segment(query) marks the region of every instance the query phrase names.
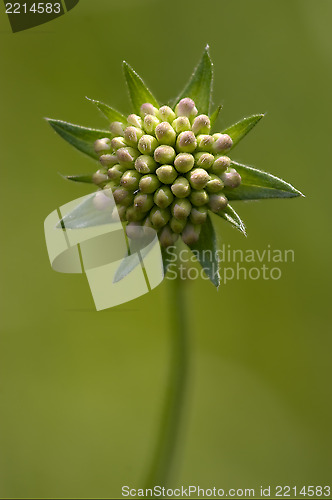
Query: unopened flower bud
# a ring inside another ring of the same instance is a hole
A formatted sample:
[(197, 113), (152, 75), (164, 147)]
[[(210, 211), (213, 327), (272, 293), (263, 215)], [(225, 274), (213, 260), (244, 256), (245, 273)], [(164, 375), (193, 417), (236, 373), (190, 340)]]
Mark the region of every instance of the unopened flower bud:
[(123, 137), (114, 137), (111, 142), (111, 146), (114, 151), (116, 151), (121, 148), (126, 147), (127, 145)]
[(205, 152), (200, 152), (195, 154), (195, 160), (196, 164), (198, 167), (206, 169), (206, 170), (210, 169), (213, 164), (215, 160), (214, 156), (212, 154)]
[(228, 134), (220, 134), (220, 135), (214, 143), (213, 146), (213, 151), (216, 153), (220, 153), (228, 150), (232, 147), (233, 143), (232, 139), (231, 138)]
[(155, 161), (151, 156), (147, 155), (141, 155), (136, 159), (135, 164), (135, 169), (142, 174), (145, 174), (150, 173), (155, 171), (157, 165)]
[(143, 212), (147, 212), (153, 207), (154, 203), (152, 194), (140, 193), (139, 193), (135, 196), (134, 200), (134, 204), (135, 208), (142, 211)]
[(202, 206), (208, 203), (209, 199), (209, 195), (207, 193), (204, 189), (200, 190), (193, 190), (191, 193), (190, 198), (189, 198), (192, 204), (196, 206)]
[(126, 233), (129, 239), (139, 239), (143, 236), (144, 232), (142, 225), (142, 222), (129, 222), (126, 227)]
[(128, 206), (126, 213), (126, 217), (127, 221), (132, 222), (137, 222), (142, 220), (145, 216), (146, 215), (139, 210), (137, 210), (134, 206), (130, 206), (129, 208)]
[(225, 209), (228, 203), (227, 199), (224, 195), (220, 194), (211, 194), (209, 198), (209, 206), (213, 213), (218, 213)]
[(181, 220), (177, 218), (173, 217), (172, 217), (169, 224), (173, 232), (178, 234), (182, 232), (187, 222), (187, 218), (185, 218)]
[(194, 119), (192, 126), (192, 130), (195, 135), (202, 134), (209, 134), (211, 126), (209, 117), (203, 114), (198, 116)]
[(133, 198), (133, 194), (129, 191), (123, 187), (117, 187), (113, 192), (113, 196), (116, 203), (121, 205), (128, 206), (132, 203)]
[(191, 190), (189, 182), (185, 177), (179, 176), (174, 182), (171, 187), (171, 189), (174, 195), (178, 198), (183, 198), (187, 197), (190, 193)]
[(108, 177), (106, 171), (103, 169), (99, 169), (99, 170), (95, 172), (92, 176), (92, 181), (97, 185), (107, 181), (108, 179)]
[(182, 116), (177, 118), (172, 122), (172, 126), (176, 132), (178, 134), (185, 131), (190, 131), (191, 129), (191, 125), (189, 120), (190, 119), (184, 116)]
[(164, 247), (167, 247), (173, 245), (176, 241), (178, 237), (178, 235), (174, 233), (168, 225), (161, 230), (159, 237), (160, 244)]
[(124, 128), (125, 128), (124, 124), (118, 121), (111, 122), (109, 127), (112, 134), (112, 135), (117, 136), (123, 136), (124, 134)]
[[(117, 210), (118, 216), (121, 222), (122, 220), (122, 222), (126, 221), (126, 213), (127, 207), (123, 205), (117, 205), (116, 207), (115, 205), (114, 211)], [(116, 217), (117, 216), (113, 217), (116, 218)]]
[(191, 223), (187, 223), (181, 235), (183, 242), (189, 246), (194, 244), (198, 241), (201, 229), (201, 225), (196, 225), (196, 226)]
[(166, 146), (160, 146), (155, 149), (154, 154), (154, 158), (157, 163), (164, 164), (168, 164), (172, 163), (176, 155), (175, 150), (170, 146), (164, 145)]
[(213, 148), (214, 141), (211, 135), (199, 135), (196, 137), (197, 141), (197, 150), (199, 151), (208, 152), (212, 151), (212, 146)]
[(192, 154), (188, 153), (179, 153), (176, 157), (174, 161), (174, 164), (178, 172), (182, 173), (186, 173), (190, 170), (191, 170), (194, 165), (195, 160)]
[(114, 181), (119, 180), (122, 176), (125, 171), (126, 171), (126, 167), (119, 165), (121, 164), (117, 164), (110, 168), (109, 168), (107, 173), (109, 178), (110, 179)]
[(155, 135), (159, 142), (160, 143), (164, 145), (174, 145), (176, 137), (176, 134), (174, 130), (171, 125), (167, 122), (163, 122), (159, 124), (158, 124), (155, 129)]
[(127, 170), (122, 176), (121, 178), (120, 185), (131, 191), (134, 191), (138, 189), (140, 178), (141, 180), (141, 175), (135, 170)]
[(106, 167), (114, 165), (118, 163), (118, 161), (116, 155), (112, 154), (104, 154), (99, 157), (99, 162), (100, 162), (102, 166)]
[(158, 118), (162, 121), (173, 122), (176, 117), (175, 113), (174, 112), (170, 107), (165, 105), (160, 108), (159, 109), (156, 114)]
[(143, 176), (142, 176), (139, 182), (139, 188), (142, 193), (154, 193), (155, 190), (160, 186), (160, 182), (158, 178), (155, 174), (148, 174)]
[(150, 213), (150, 219), (154, 227), (154, 228), (158, 229), (166, 225), (168, 222), (170, 218), (170, 211), (167, 209), (162, 209), (158, 207), (153, 207)]
[(143, 223), (143, 227), (145, 228), (149, 228), (153, 229), (153, 225), (151, 221), (149, 216), (147, 217), (146, 218)]
[(179, 116), (185, 116), (189, 118), (193, 118), (197, 113), (197, 108), (195, 107), (195, 103), (192, 99), (188, 98), (182, 98), (176, 106), (175, 111), (176, 115)]
[(141, 117), (135, 114), (130, 114), (127, 118), (128, 123), (133, 126), (141, 129), (143, 125), (143, 121)]
[(158, 177), (159, 180), (164, 184), (172, 184), (175, 180), (178, 174), (174, 167), (171, 165), (163, 165), (158, 168), (157, 167), (156, 173)]
[(206, 186), (206, 189), (208, 193), (217, 193), (219, 192), (223, 189), (224, 185), (224, 184), (218, 175), (211, 174), (211, 178), (208, 182)]
[(124, 131), (124, 138), (126, 143), (130, 146), (137, 147), (137, 146), (139, 139), (144, 135), (143, 131), (139, 128), (132, 126), (128, 126)]
[(116, 154), (118, 159), (119, 164), (122, 166), (126, 166), (129, 168), (134, 168), (134, 163), (137, 158), (139, 155), (138, 151), (136, 149), (129, 147), (124, 147), (126, 148), (121, 148), (117, 150)]
[(219, 175), (226, 171), (229, 166), (231, 165), (231, 161), (229, 157), (225, 156), (220, 156), (214, 161), (211, 171), (217, 175)]
[(179, 152), (184, 152), (191, 153), (195, 151), (197, 145), (197, 141), (195, 136), (192, 131), (188, 131), (184, 132), (181, 132), (178, 137), (176, 145)]
[(141, 116), (144, 117), (144, 116), (149, 114), (151, 115), (155, 115), (158, 110), (150, 103), (145, 103), (141, 105), (140, 112)]
[(192, 170), (187, 174), (187, 177), (192, 188), (199, 190), (205, 187), (210, 179), (210, 176), (205, 169), (200, 168), (196, 168)]
[(111, 150), (111, 140), (108, 138), (101, 138), (103, 139), (99, 139), (94, 142), (94, 149), (96, 153), (100, 153), (107, 152)]
[(157, 147), (158, 145), (156, 138), (151, 135), (143, 135), (140, 139), (137, 146), (139, 151), (144, 155), (151, 155)]
[(173, 216), (177, 219), (182, 220), (186, 220), (189, 215), (191, 211), (192, 206), (188, 199), (187, 198), (183, 198), (181, 199), (175, 199), (173, 203), (171, 208)]
[(229, 169), (229, 170), (221, 174), (221, 179), (224, 183), (225, 187), (234, 188), (238, 187), (241, 183), (241, 177), (239, 173), (234, 169)]
[(167, 186), (163, 186), (161, 187), (155, 191), (154, 196), (154, 202), (157, 206), (161, 208), (165, 208), (169, 206), (172, 202), (174, 198), (171, 189)]
[(190, 214), (190, 218), (191, 222), (195, 225), (199, 224), (203, 224), (206, 221), (208, 210), (206, 206), (202, 206), (200, 207), (193, 207)]
[(143, 128), (146, 132), (148, 134), (154, 134), (156, 127), (160, 122), (158, 118), (156, 116), (150, 115), (146, 115), (144, 118)]
[(104, 191), (101, 190), (96, 192), (94, 197), (93, 198), (93, 203), (94, 207), (98, 210), (105, 210), (111, 207), (112, 206), (112, 202), (111, 198), (107, 196), (104, 192)]

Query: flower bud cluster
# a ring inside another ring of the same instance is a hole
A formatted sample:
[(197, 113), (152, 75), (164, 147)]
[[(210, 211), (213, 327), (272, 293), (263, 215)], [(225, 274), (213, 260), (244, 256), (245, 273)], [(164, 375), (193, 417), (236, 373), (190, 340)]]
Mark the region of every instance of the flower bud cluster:
[(228, 201), (223, 192), (224, 188), (236, 188), (241, 184), (241, 178), (237, 171), (231, 167), (232, 162), (226, 154), (234, 143), (229, 135), (219, 133), (210, 135), (211, 126), (209, 117), (203, 114), (199, 115), (194, 100), (184, 97), (176, 106), (174, 110), (167, 105), (157, 109), (150, 103), (142, 104), (140, 115), (132, 114), (127, 117), (128, 126), (118, 122), (111, 123), (110, 128), (113, 139), (101, 138), (95, 142), (95, 150), (98, 155), (101, 166), (92, 178), (100, 188), (112, 189), (121, 220), (128, 223), (127, 229), (128, 235), (137, 232), (137, 227), (145, 226), (154, 228), (158, 233), (161, 244), (165, 247), (173, 245), (180, 234), (186, 244), (191, 245), (198, 241), (202, 224), (206, 221), (208, 210), (218, 214), (226, 208)]

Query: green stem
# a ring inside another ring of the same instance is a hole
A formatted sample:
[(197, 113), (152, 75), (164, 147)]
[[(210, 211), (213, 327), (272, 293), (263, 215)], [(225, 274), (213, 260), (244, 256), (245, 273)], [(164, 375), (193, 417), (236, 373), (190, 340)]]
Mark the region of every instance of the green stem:
[(161, 423), (156, 445), (146, 483), (146, 488), (152, 488), (156, 485), (166, 486), (171, 476), (182, 420), (187, 382), (188, 362), (188, 327), (186, 319), (186, 307), (184, 293), (184, 281), (178, 278), (174, 280), (168, 280), (169, 307), (171, 322), (170, 326), (171, 338), (171, 355), (169, 377)]

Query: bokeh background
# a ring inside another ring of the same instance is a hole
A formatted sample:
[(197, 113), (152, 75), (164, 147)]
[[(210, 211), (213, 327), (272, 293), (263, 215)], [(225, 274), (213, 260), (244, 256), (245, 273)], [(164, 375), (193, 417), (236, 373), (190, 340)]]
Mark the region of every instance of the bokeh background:
[(238, 202), (235, 207), (246, 222), (249, 235), (247, 240), (221, 220), (217, 222), (220, 243), (243, 249), (295, 249), (295, 263), (283, 264), (281, 280), (233, 281), (217, 290), (205, 280), (187, 283), (191, 344), (190, 382), (176, 478), (171, 486), (197, 484), (202, 487), (247, 488), (281, 485), (297, 486), (329, 484), (332, 469), (331, 332), (331, 167), (332, 3), (327, 0), (268, 0), (142, 1), (82, 0), (71, 12), (45, 25), (12, 35), (2, 4), (0, 13), (1, 67), (1, 279), (0, 422), (0, 498), (117, 498), (123, 484), (141, 488), (156, 438), (167, 379), (171, 328), (167, 303), (167, 280), (147, 295), (123, 305), (96, 313), (85, 276), (57, 274), (50, 268), (43, 233), (43, 219), (58, 206), (89, 192), (89, 187), (65, 182), (58, 174), (90, 172), (95, 164), (62, 141), (42, 118), (47, 116), (95, 127), (106, 127), (106, 122), (85, 96), (101, 100), (130, 113), (121, 67), (123, 58), (133, 65), (163, 103), (178, 93), (197, 62), (207, 42), (215, 65), (214, 103), (224, 103), (220, 127), (256, 112), (269, 113), (233, 153), (233, 158), (283, 177), (305, 193), (307, 198), (246, 203)]

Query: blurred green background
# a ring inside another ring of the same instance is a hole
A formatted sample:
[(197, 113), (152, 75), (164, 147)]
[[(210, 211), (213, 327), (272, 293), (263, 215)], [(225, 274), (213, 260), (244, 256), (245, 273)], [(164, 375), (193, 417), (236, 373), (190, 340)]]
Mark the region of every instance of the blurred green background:
[(0, 497), (5, 498), (119, 498), (123, 484), (141, 488), (157, 432), (167, 378), (171, 325), (168, 318), (167, 281), (147, 295), (124, 305), (96, 313), (85, 276), (54, 273), (49, 264), (43, 233), (43, 220), (55, 208), (90, 191), (87, 187), (66, 182), (57, 174), (90, 172), (95, 164), (58, 138), (42, 117), (57, 118), (88, 126), (103, 127), (107, 124), (85, 96), (101, 100), (130, 113), (121, 67), (123, 58), (135, 67), (162, 103), (179, 93), (208, 42), (215, 69), (214, 103), (224, 103), (220, 126), (226, 126), (249, 114), (268, 111), (267, 116), (233, 153), (233, 158), (283, 177), (305, 193), (307, 198), (234, 204), (246, 223), (249, 235), (247, 240), (221, 220), (218, 224), (220, 242), (238, 248), (295, 250), (295, 263), (282, 264), (282, 278), (278, 281), (233, 280), (217, 292), (207, 281), (197, 280), (186, 285), (190, 314), (191, 346), (190, 383), (176, 479), (171, 486), (197, 484), (202, 487), (249, 488), (272, 485), (326, 485), (331, 479), (332, 457), (331, 342), (331, 164), (332, 3), (328, 1), (288, 0), (148, 1), (82, 0), (71, 12), (45, 25), (12, 35), (2, 4), (0, 13), (1, 115), (0, 123), (2, 260), (1, 265), (0, 424)]

